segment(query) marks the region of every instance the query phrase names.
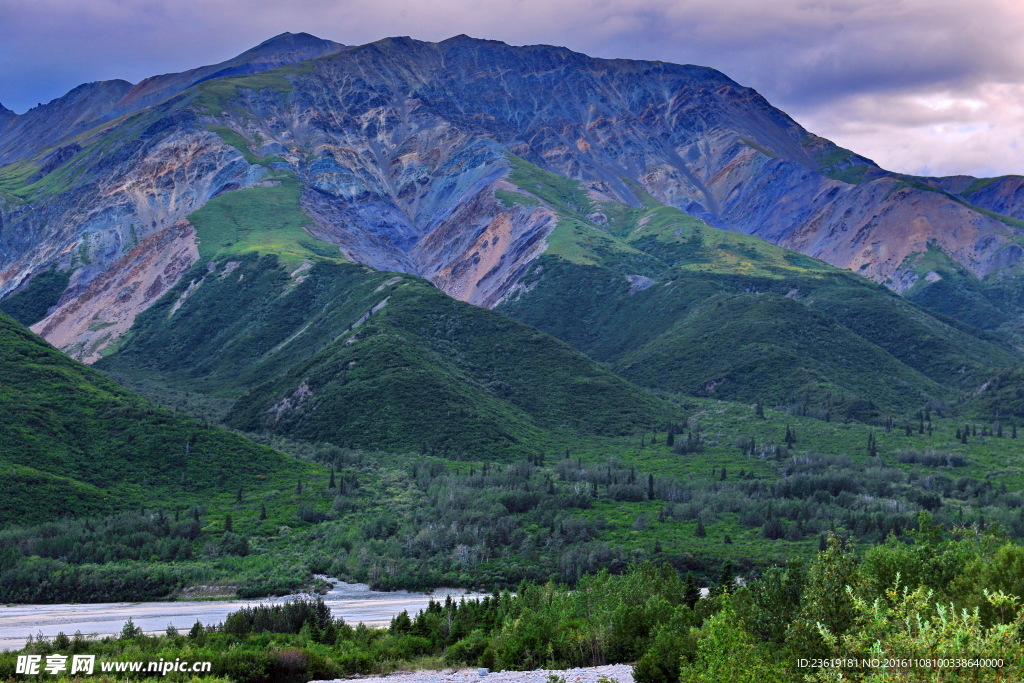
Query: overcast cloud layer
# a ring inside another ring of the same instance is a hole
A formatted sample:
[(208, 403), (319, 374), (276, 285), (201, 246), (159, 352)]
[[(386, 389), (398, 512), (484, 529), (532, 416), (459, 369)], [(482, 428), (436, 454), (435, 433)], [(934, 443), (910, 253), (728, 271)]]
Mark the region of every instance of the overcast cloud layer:
[(18, 112), (57, 97), (81, 82), (118, 78), (135, 82), (147, 76), (223, 61), (278, 33), (304, 31), (346, 44), (361, 44), (387, 36), (404, 35), (436, 41), (461, 33), (519, 44), (557, 44), (596, 56), (662, 60), (711, 66), (756, 89), (812, 131), (871, 158), (892, 170), (928, 175), (1024, 173), (1024, 9), (1018, 0), (837, 0), (500, 0), (306, 0), (290, 3), (277, 0), (0, 0), (0, 103)]

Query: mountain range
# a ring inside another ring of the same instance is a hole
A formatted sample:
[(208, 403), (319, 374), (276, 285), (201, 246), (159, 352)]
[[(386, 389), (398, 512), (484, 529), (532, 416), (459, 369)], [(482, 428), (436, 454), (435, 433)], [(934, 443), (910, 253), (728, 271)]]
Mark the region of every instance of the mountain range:
[(548, 45), (520, 47), (459, 36), (435, 44), (395, 37), (354, 48), (304, 34), (282, 34), (224, 63), (131, 82), (89, 83), (23, 114), (0, 113), (0, 306), (64, 352), (136, 386), (155, 386), (218, 400), (231, 427), (365, 446), (516, 450), (547, 429), (619, 434), (666, 419), (673, 409), (657, 392), (763, 403), (808, 415), (870, 421), (929, 407), (953, 413), (961, 402), (998, 414), (1002, 402), (978, 397), (1014, 390), (1019, 366), (1024, 203), (1020, 178), (922, 178), (893, 173), (808, 131), (753, 90), (708, 67), (590, 57)]
[(924, 178), (895, 173), (809, 132), (754, 91), (707, 67), (593, 58), (549, 45), (521, 47), (460, 36), (434, 44), (400, 37), (352, 47), (304, 34), (283, 34), (223, 63), (147, 79), (86, 84), (20, 115), (0, 107), (0, 593), (5, 602), (129, 601), (198, 595), (253, 597), (307, 590), (320, 574), (385, 588), (514, 587), (523, 580), (577, 582), (584, 574), (650, 560), (704, 577), (812, 556), (832, 531), (864, 544), (908, 537), (927, 515), (945, 527), (976, 524), (1022, 537), (1018, 428), (1024, 424), (1021, 178)]

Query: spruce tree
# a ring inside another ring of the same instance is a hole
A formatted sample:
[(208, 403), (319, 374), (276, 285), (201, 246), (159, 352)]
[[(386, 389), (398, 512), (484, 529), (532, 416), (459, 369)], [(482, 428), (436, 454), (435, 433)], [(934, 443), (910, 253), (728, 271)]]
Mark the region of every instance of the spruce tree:
[(233, 531), (233, 522), (232, 518), (230, 514), (225, 516), (224, 523), (224, 528), (225, 532), (229, 532)]
[(733, 591), (736, 586), (736, 576), (734, 567), (731, 561), (726, 560), (723, 564), (718, 583), (719, 592)]
[(695, 536), (701, 538), (706, 537), (707, 533), (702, 521), (698, 518), (697, 524), (694, 533)]
[(697, 603), (701, 596), (701, 592), (694, 579), (692, 573), (687, 572), (683, 587), (683, 602), (692, 609)]
[(260, 521), (263, 521), (267, 519), (267, 513), (265, 505), (265, 503), (261, 503), (261, 508), (259, 518)]

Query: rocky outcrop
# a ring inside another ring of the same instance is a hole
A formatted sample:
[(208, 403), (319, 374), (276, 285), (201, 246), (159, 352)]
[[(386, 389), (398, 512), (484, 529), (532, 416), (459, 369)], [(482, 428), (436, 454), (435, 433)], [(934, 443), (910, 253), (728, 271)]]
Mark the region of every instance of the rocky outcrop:
[(95, 180), (57, 195), (43, 198), (34, 204), (10, 203), (0, 206), (0, 242), (10, 252), (20, 248), (21, 256), (0, 273), (0, 290), (10, 291), (47, 263), (72, 271), (69, 286), (57, 308), (33, 328), (47, 340), (79, 360), (92, 363), (127, 331), (137, 315), (157, 300), (198, 259), (194, 230), (183, 219), (217, 194), (258, 183), (268, 169), (248, 164), (239, 152), (208, 131), (176, 131), (136, 149), (126, 147), (114, 150), (85, 173), (96, 173)]
[(12, 111), (0, 104), (0, 135), (6, 127), (17, 115)]
[(887, 175), (856, 185), (817, 174), (797, 163), (775, 158), (751, 149), (726, 166), (707, 185), (719, 200), (723, 210), (715, 217), (727, 227), (745, 232), (858, 273), (902, 292), (896, 274), (909, 256), (925, 252), (930, 245), (938, 247), (980, 279), (1018, 263), (1016, 231), (1008, 220), (979, 210), (961, 197), (904, 177)]
[(998, 178), (976, 181), (964, 191), (964, 198), (972, 204), (1014, 218), (1024, 220), (1024, 177), (1018, 176), (1006, 176)]
[(31, 329), (76, 359), (89, 363), (94, 362), (130, 328), (137, 315), (148, 308), (186, 273), (198, 259), (194, 229), (186, 220), (162, 230), (143, 241), (86, 286), (70, 290), (50, 314)]
[(483, 189), (466, 202), (461, 203), (453, 213), (440, 222), (416, 246), (412, 253), (423, 275), (444, 291), (455, 298), (482, 306), (493, 307), (505, 296), (531, 263), (543, 253), (547, 246), (546, 238), (555, 227), (557, 219), (552, 209), (541, 206), (504, 206), (495, 199), (495, 190), (515, 191), (514, 187), (502, 180)]
[(266, 168), (249, 164), (237, 150), (225, 144), (217, 135), (208, 132), (171, 130), (168, 135), (136, 147), (124, 146), (94, 160), (95, 165), (83, 170), (82, 183), (62, 193), (41, 197), (31, 204), (9, 203), (0, 205), (0, 250), (8, 257), (0, 274), (0, 294), (12, 290), (31, 273), (50, 264), (73, 270), (72, 287), (84, 287), (147, 237), (182, 220), (215, 195), (256, 183), (268, 172)]

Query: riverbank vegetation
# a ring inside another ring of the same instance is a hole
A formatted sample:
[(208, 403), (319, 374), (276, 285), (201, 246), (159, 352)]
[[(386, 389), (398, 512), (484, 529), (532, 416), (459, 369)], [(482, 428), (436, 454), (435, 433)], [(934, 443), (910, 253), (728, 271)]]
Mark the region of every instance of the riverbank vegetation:
[[(616, 576), (605, 570), (584, 576), (572, 587), (554, 582), (521, 584), (514, 593), (505, 591), (470, 600), (433, 602), (419, 615), (399, 614), (385, 630), (335, 620), (320, 600), (247, 608), (231, 614), (219, 627), (194, 626), (189, 632), (147, 637), (129, 622), (120, 635), (97, 641), (65, 636), (31, 641), (20, 654), (97, 654), (97, 661), (212, 661), (214, 679), (246, 683), (304, 681), (416, 668), (478, 666), (500, 671), (635, 663), (634, 677), (641, 683), (684, 681), (972, 681), (1019, 680), (1024, 674), (1024, 613), (1020, 597), (1024, 592), (1024, 548), (1007, 539), (1000, 525), (958, 527), (948, 534), (923, 512), (905, 542), (892, 535), (883, 543), (865, 547), (833, 534), (811, 561), (770, 567), (739, 582), (732, 563), (725, 563), (703, 599), (692, 574), (682, 574), (666, 564), (641, 563)], [(0, 678), (13, 675), (16, 653), (0, 654)]]

